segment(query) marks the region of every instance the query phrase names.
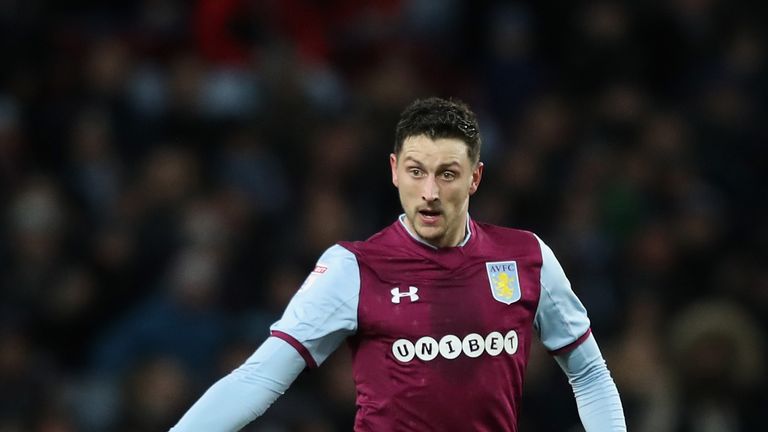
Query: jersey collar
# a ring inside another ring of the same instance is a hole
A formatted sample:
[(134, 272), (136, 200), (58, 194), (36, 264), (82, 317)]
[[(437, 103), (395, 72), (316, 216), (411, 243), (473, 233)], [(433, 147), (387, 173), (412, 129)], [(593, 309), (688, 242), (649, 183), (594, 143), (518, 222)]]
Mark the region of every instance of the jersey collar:
[[(409, 235), (412, 238), (416, 241), (433, 249), (437, 250), (439, 248), (430, 244), (423, 239), (415, 233), (411, 231), (405, 222), (405, 212), (398, 217), (399, 222), (402, 226)], [(470, 217), (467, 213), (466, 229), (466, 233), (465, 237), (461, 243), (456, 246), (458, 247), (462, 247), (466, 245), (470, 239), (472, 234), (470, 222)]]

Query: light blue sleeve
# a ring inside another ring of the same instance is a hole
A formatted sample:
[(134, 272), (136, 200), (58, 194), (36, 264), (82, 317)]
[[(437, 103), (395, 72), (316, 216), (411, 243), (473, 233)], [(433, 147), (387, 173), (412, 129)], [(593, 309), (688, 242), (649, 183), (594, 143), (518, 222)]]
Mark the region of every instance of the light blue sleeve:
[(594, 338), (591, 334), (586, 340), (573, 350), (565, 354), (554, 356), (557, 362), (566, 374), (573, 389), (578, 409), (579, 415), (586, 432), (623, 432), (627, 430), (622, 405), (617, 389)]
[(270, 337), (242, 365), (210, 387), (198, 401), (191, 407), (170, 432), (233, 432), (239, 430), (265, 412), (270, 405), (285, 391), (305, 367), (305, 362), (295, 349), (283, 340)]
[(313, 367), (322, 364), (345, 339), (357, 331), (357, 315), (360, 287), (360, 275), (356, 255), (339, 245), (335, 245), (327, 250), (318, 261), (317, 265), (291, 300), (280, 320), (270, 327), (273, 336), (282, 338), (292, 345), (304, 358), (308, 366)]
[(262, 414), (279, 396), (283, 394), (307, 364), (321, 364), (338, 346), (343, 340), (357, 330), (357, 310), (360, 282), (359, 271), (356, 258), (351, 252), (339, 246), (333, 246), (322, 255), (316, 266), (299, 289), (287, 307), (282, 318), (271, 327), (274, 337), (269, 337), (244, 364), (214, 384), (187, 412), (170, 431), (175, 432), (224, 432), (237, 431)]
[(541, 248), (542, 262), (540, 279), (541, 289), (539, 304), (534, 320), (534, 326), (544, 346), (551, 352), (555, 354), (564, 349), (570, 349), (572, 345), (586, 338), (590, 329), (590, 324), (586, 310), (571, 288), (571, 285), (562, 268), (551, 249), (537, 236)]

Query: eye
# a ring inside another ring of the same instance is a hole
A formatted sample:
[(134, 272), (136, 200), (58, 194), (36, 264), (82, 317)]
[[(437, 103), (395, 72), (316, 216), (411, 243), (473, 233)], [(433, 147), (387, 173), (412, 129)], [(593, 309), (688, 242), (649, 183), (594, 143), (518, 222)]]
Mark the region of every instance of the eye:
[(419, 177), (423, 175), (423, 171), (421, 169), (417, 168), (409, 168), (408, 171), (413, 177)]
[(454, 180), (456, 178), (456, 174), (453, 172), (449, 171), (445, 171), (440, 174), (440, 175), (443, 180), (450, 181)]

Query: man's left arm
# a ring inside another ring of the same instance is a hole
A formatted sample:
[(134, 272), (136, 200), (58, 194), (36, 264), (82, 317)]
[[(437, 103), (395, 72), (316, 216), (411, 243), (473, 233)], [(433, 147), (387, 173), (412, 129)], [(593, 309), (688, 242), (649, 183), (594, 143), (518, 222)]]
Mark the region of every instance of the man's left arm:
[(560, 264), (549, 247), (537, 237), (540, 245), (542, 258), (541, 277), (541, 292), (534, 325), (544, 346), (548, 349), (568, 377), (574, 392), (580, 418), (584, 427), (587, 432), (617, 432), (626, 431), (625, 420), (619, 394), (590, 328), (590, 322), (585, 308), (573, 291), (569, 282)]
[(591, 334), (583, 343), (565, 354), (555, 355), (555, 359), (567, 376), (573, 389), (580, 418), (586, 431), (626, 431), (626, 425), (622, 406), (618, 391), (594, 338)]

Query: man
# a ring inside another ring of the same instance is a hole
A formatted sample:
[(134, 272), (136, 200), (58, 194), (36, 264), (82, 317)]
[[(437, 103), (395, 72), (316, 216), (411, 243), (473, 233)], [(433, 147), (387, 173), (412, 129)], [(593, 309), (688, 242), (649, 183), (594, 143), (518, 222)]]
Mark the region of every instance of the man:
[(533, 233), (489, 225), (472, 220), (468, 214), (469, 197), (477, 191), (484, 170), (479, 158), (481, 141), (475, 116), (464, 103), (432, 98), (415, 102), (404, 110), (397, 126), (394, 153), (390, 155), (391, 175), (405, 213), (394, 223), (364, 242), (341, 242), (327, 250), (289, 304), (282, 318), (271, 327), (271, 337), (240, 367), (211, 387), (180, 421), (173, 431), (236, 431), (263, 413), (305, 367), (318, 367), (345, 339), (351, 348), (357, 393), (355, 431), (517, 431), (517, 420), (530, 345), (535, 333), (570, 378), (582, 422), (588, 432), (626, 431), (619, 395), (592, 334), (585, 310), (573, 291), (552, 251)]

